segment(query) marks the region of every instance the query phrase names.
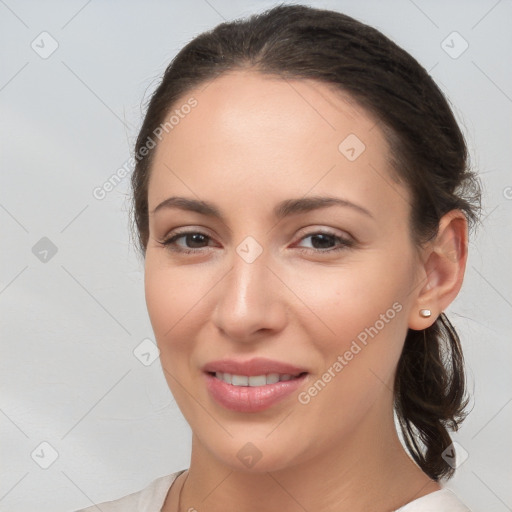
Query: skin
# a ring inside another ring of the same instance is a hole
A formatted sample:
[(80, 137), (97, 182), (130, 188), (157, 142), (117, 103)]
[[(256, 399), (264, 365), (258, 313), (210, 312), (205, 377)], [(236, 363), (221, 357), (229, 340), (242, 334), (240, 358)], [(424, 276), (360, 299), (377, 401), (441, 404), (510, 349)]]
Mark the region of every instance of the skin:
[[(352, 101), (324, 84), (309, 80), (286, 80), (245, 69), (224, 75), (185, 94), (173, 110), (193, 96), (199, 102), (156, 146), (148, 192), (149, 212), (171, 195), (212, 202), (223, 212), (223, 220), (175, 208), (162, 208), (149, 217), (150, 234), (145, 261), (145, 297), (167, 383), (192, 430), (191, 466), (170, 489), (163, 510), (176, 512), (181, 489), (181, 510), (216, 511), (265, 510), (272, 511), (319, 510), (326, 511), (391, 510), (440, 488), (411, 461), (398, 439), (393, 420), (393, 378), (408, 328), (425, 329), (454, 300), (462, 284), (467, 254), (467, 223), (462, 212), (455, 210), (442, 217), (438, 238), (420, 248), (413, 244), (409, 230), (410, 196), (407, 188), (395, 180), (388, 161), (389, 148), (377, 122)], [(396, 303), (402, 308), (307, 405), (299, 402), (297, 393), (260, 413), (236, 413), (219, 406), (208, 394), (200, 367), (207, 362), (228, 357), (250, 358), (257, 355), (305, 367), (309, 373), (299, 392), (305, 391), (325, 373), (366, 327), (372, 326)], [(281, 200), (314, 196), (342, 197), (368, 210), (371, 216), (349, 207), (334, 206), (298, 214), (277, 221), (271, 211)], [(367, 146), (357, 159), (349, 161), (337, 147), (352, 132)], [(176, 252), (161, 244), (179, 229), (207, 234), (207, 238), (180, 237), (173, 247), (193, 249), (192, 255)], [(264, 251), (250, 264), (235, 249), (250, 235)], [(262, 457), (249, 469), (236, 456), (248, 441), (255, 445)], [(325, 250), (342, 245), (335, 237), (317, 238), (322, 230), (355, 242), (334, 253)], [(421, 307), (433, 311), (430, 319), (419, 316)]]

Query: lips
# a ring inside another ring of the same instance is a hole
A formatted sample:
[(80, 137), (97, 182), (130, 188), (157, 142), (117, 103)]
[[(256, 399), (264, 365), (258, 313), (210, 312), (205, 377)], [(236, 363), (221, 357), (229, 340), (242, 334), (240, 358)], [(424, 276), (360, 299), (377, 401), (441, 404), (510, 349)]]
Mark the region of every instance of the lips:
[(229, 359), (214, 361), (206, 364), (203, 368), (204, 372), (212, 373), (219, 372), (240, 375), (251, 376), (266, 375), (275, 373), (283, 375), (287, 374), (297, 376), (308, 371), (304, 368), (299, 367), (286, 363), (263, 358), (254, 358), (247, 361), (238, 361)]
[(222, 360), (210, 362), (203, 367), (207, 388), (211, 396), (217, 403), (230, 410), (240, 412), (257, 412), (267, 409), (291, 394), (301, 386), (308, 372), (304, 369), (290, 364), (263, 358), (255, 358), (248, 361)]

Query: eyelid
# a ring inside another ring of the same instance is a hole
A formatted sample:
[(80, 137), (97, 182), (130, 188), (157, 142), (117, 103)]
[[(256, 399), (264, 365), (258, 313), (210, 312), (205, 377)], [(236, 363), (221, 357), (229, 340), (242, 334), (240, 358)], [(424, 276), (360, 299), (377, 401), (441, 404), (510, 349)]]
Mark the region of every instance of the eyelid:
[[(317, 255), (337, 253), (340, 251), (349, 249), (355, 246), (356, 242), (352, 237), (338, 234), (329, 230), (323, 229), (312, 230), (299, 237), (298, 241), (294, 245), (302, 252)], [(319, 249), (296, 246), (297, 244), (308, 238), (313, 237), (317, 235), (328, 235), (341, 243), (332, 248), (324, 249)]]
[(164, 235), (163, 239), (169, 239), (169, 238), (177, 235), (194, 234), (202, 234), (211, 238), (214, 237), (209, 233), (211, 233), (208, 229), (201, 226), (187, 226), (185, 227), (178, 227), (171, 230), (165, 235)]
[(187, 235), (191, 235), (198, 234), (202, 235), (210, 240), (214, 240), (213, 236), (202, 230), (206, 228), (177, 228), (172, 230), (160, 240), (157, 240), (159, 244), (163, 245), (174, 252), (181, 253), (195, 253), (204, 252), (204, 250), (212, 246), (208, 246), (203, 248), (185, 248), (178, 246), (176, 246), (180, 248), (174, 249), (172, 248), (171, 243), (175, 243), (175, 239), (176, 240)]
[(317, 234), (324, 234), (349, 240), (348, 239), (355, 241), (354, 237), (346, 231), (339, 229), (324, 226), (320, 225), (311, 225), (299, 230), (297, 237), (298, 236), (300, 240), (307, 236), (311, 236)]
[[(320, 249), (304, 247), (297, 247), (300, 252), (316, 255), (329, 254), (352, 248), (357, 242), (352, 236), (347, 233), (343, 235), (338, 234), (331, 228), (309, 226), (303, 229), (303, 234), (298, 236), (298, 240), (292, 244), (292, 248), (305, 239), (320, 235), (325, 235), (330, 236), (341, 243), (337, 247), (324, 249)], [(178, 245), (174, 245), (176, 240), (187, 235), (199, 234), (213, 241), (214, 237), (203, 231), (203, 228), (189, 228), (177, 228), (173, 230), (160, 241), (157, 242), (166, 247), (173, 252), (185, 254), (200, 254), (205, 252), (205, 250), (209, 251), (210, 246), (195, 248), (184, 248)]]
[[(356, 242), (353, 236), (346, 231), (334, 228), (326, 227), (319, 225), (311, 225), (300, 229), (297, 236), (299, 241), (308, 236), (312, 236), (316, 234), (324, 234), (342, 238), (346, 240), (348, 239)], [(166, 235), (163, 236), (161, 240), (164, 241), (177, 235), (194, 234), (201, 234), (211, 239), (215, 238), (210, 233), (208, 229), (203, 227), (187, 226), (182, 228), (178, 227), (169, 231)]]

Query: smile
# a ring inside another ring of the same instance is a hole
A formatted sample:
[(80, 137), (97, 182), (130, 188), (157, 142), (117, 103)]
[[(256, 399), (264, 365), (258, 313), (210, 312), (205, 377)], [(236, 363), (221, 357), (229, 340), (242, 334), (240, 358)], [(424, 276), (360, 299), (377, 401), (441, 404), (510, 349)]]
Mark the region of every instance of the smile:
[(257, 357), (249, 360), (231, 359), (225, 359), (209, 362), (201, 368), (205, 379), (206, 388), (211, 398), (218, 405), (225, 409), (242, 413), (256, 413), (277, 406), (281, 402), (283, 407), (291, 404), (284, 399), (289, 398), (300, 390), (309, 374), (306, 368), (294, 365), (287, 362)]
[(215, 372), (215, 377), (224, 382), (233, 386), (241, 386), (258, 387), (292, 380), (297, 378), (302, 374), (296, 375), (272, 373), (253, 376), (232, 374), (225, 372)]

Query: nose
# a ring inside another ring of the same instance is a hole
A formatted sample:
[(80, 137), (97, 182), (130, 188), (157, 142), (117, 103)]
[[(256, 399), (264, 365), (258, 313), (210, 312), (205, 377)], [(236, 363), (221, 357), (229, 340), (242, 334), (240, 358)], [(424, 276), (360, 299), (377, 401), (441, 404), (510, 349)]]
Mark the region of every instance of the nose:
[(232, 268), (224, 277), (216, 288), (218, 298), (213, 316), (213, 322), (227, 339), (238, 342), (250, 343), (269, 336), (283, 329), (287, 320), (286, 308), (284, 303), (285, 297), (283, 284), (269, 267), (269, 262), (264, 253), (251, 263), (246, 261), (234, 251)]

